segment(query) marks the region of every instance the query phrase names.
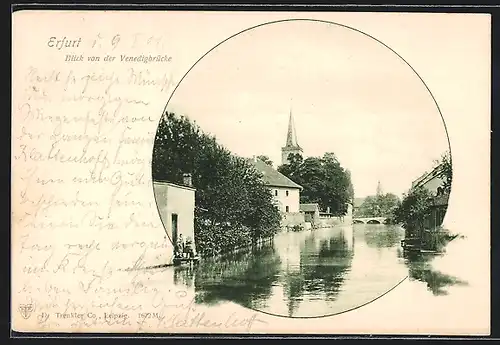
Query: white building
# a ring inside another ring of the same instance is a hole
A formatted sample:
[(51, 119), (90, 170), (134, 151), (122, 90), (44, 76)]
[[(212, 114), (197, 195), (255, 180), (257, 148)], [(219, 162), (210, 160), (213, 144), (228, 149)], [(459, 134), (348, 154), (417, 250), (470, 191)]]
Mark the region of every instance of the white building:
[(193, 248), (196, 252), (194, 232), (195, 189), (192, 187), (191, 178), (188, 174), (184, 179), (184, 184), (180, 185), (166, 182), (156, 181), (153, 182), (156, 201), (160, 216), (162, 222), (167, 235), (171, 240), (174, 245), (181, 234), (185, 241), (191, 238)]
[(274, 198), (276, 204), (280, 211), (284, 213), (296, 213), (300, 212), (300, 193), (303, 187), (294, 182), (290, 179), (276, 170), (271, 166), (257, 158), (253, 158), (252, 162), (257, 171), (261, 173), (263, 181), (269, 188)]

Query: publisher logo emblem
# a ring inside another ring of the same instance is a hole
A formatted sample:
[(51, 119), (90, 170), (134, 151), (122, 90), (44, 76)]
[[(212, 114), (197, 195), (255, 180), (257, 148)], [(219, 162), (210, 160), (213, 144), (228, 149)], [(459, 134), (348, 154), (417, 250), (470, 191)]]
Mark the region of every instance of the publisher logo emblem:
[(31, 315), (34, 310), (34, 305), (31, 303), (27, 304), (20, 304), (18, 308), (19, 311), (24, 319), (28, 319)]

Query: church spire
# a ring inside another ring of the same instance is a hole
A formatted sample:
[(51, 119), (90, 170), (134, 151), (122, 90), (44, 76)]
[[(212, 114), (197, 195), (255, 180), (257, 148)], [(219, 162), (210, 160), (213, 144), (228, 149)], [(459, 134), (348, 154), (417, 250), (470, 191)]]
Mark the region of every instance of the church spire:
[(292, 109), (290, 107), (289, 120), (288, 129), (286, 141), (286, 145), (281, 149), (282, 153), (282, 164), (289, 164), (289, 159), (290, 154), (298, 154), (302, 155), (302, 148), (298, 145), (296, 132), (292, 113)]
[(296, 132), (291, 108), (290, 107), (289, 120), (288, 129), (286, 143), (286, 147), (299, 147), (297, 140)]

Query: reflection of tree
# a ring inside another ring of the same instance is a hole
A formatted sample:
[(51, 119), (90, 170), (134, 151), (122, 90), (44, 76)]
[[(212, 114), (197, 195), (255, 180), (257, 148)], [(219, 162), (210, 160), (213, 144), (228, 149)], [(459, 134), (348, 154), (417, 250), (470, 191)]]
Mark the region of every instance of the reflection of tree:
[(384, 248), (388, 248), (393, 247), (397, 244), (399, 244), (403, 236), (401, 229), (397, 226), (387, 226), (382, 229), (380, 227), (367, 225), (365, 228), (364, 238), (366, 242), (369, 247)]
[(284, 280), (284, 285), (285, 293), (287, 297), (288, 316), (291, 317), (295, 314), (296, 310), (301, 299), (304, 291), (304, 284), (305, 280), (303, 276), (300, 271), (296, 272), (287, 273)]
[(424, 249), (431, 250), (438, 252), (443, 252), (448, 243), (457, 237), (459, 235), (451, 235), (448, 231), (441, 229), (437, 229), (433, 230), (426, 230), (422, 231), (422, 246)]
[(277, 281), (281, 262), (272, 245), (266, 244), (245, 252), (236, 253), (227, 257), (204, 261), (196, 270), (196, 278), (195, 283), (196, 297), (195, 299), (197, 303), (204, 303), (213, 304), (223, 300), (233, 301), (247, 307), (254, 308), (259, 301), (269, 298), (273, 284)]
[(300, 271), (296, 272), (285, 272), (284, 283), (287, 300), (288, 310), (289, 316), (293, 316), (298, 304), (302, 299), (304, 294), (317, 295), (321, 293), (325, 294), (327, 300), (334, 300), (339, 292), (345, 276), (350, 267), (353, 254), (352, 248), (349, 247), (349, 243), (342, 232), (338, 236), (327, 239), (320, 239), (318, 243), (313, 235), (306, 239), (300, 255)]
[(180, 266), (182, 267), (175, 267), (174, 269), (174, 273), (173, 277), (175, 286), (176, 285), (183, 285), (189, 287), (193, 287), (194, 279), (194, 275), (193, 268), (191, 267), (184, 267)]
[(334, 237), (319, 238), (315, 233), (311, 233), (302, 244), (300, 251), (291, 250), (287, 257), (291, 263), (290, 268), (282, 262), (273, 244), (264, 244), (257, 248), (243, 252), (236, 253), (224, 258), (205, 260), (194, 270), (195, 276), (194, 282), (196, 294), (195, 301), (199, 303), (213, 304), (223, 300), (231, 301), (250, 308), (260, 308), (262, 302), (268, 300), (273, 292), (272, 287), (280, 283), (283, 287), (289, 316), (295, 316), (299, 304), (303, 299), (305, 294), (327, 300), (334, 300), (339, 292), (345, 276), (350, 267), (353, 254), (352, 245), (341, 232)]
[(446, 287), (454, 285), (467, 285), (467, 282), (453, 276), (445, 274), (433, 269), (432, 265), (429, 261), (434, 257), (433, 255), (414, 252), (405, 252), (404, 255), (406, 259), (406, 263), (409, 269), (409, 274), (410, 278), (426, 283), (429, 290), (435, 295), (447, 295)]

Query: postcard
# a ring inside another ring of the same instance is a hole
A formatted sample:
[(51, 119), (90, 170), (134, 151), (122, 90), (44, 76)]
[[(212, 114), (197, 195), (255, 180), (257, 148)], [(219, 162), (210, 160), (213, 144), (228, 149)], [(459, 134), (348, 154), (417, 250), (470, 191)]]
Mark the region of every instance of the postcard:
[(490, 326), (490, 16), (481, 14), (330, 12), (115, 11), (26, 10), (13, 12), (12, 146), (11, 311), (12, 330), (19, 332), (297, 334), (489, 335)]

